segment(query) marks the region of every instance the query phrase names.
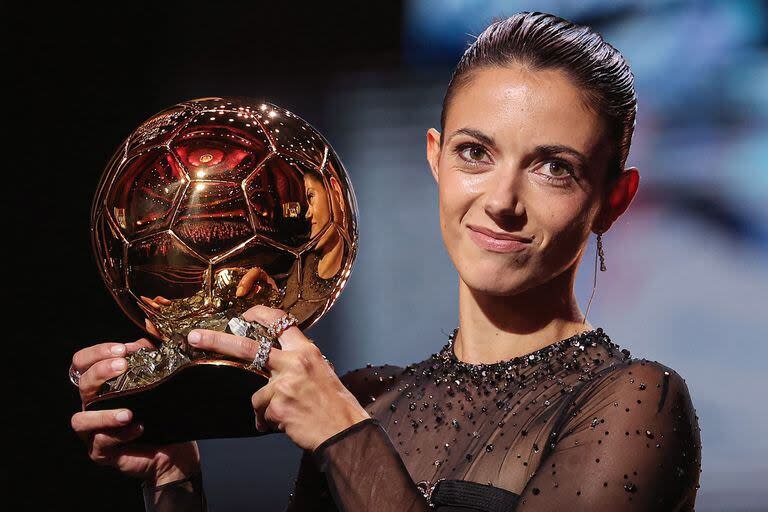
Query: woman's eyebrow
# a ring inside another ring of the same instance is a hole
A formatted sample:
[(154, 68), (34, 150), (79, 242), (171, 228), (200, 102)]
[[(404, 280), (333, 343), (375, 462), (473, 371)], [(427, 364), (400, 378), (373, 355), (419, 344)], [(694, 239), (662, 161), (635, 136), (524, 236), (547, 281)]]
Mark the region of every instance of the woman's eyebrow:
[(548, 156), (565, 153), (571, 155), (577, 159), (582, 167), (586, 166), (587, 159), (584, 154), (573, 148), (568, 146), (553, 144), (555, 145), (539, 145), (534, 149), (534, 153), (539, 155)]
[(448, 140), (448, 142), (456, 136), (462, 134), (472, 137), (480, 141), (493, 148), (496, 148), (496, 144), (493, 138), (479, 130), (471, 128), (461, 128), (452, 133)]

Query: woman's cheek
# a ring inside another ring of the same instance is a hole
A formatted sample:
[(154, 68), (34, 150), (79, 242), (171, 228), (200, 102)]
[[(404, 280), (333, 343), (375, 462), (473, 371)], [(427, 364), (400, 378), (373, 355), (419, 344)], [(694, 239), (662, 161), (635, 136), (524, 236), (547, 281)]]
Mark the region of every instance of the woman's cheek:
[(576, 256), (579, 248), (583, 242), (585, 226), (585, 219), (580, 216), (575, 218), (567, 215), (567, 211), (556, 213), (547, 220), (547, 225), (543, 230), (548, 233), (543, 258), (548, 264), (548, 266), (559, 267), (570, 264), (572, 259)]
[(456, 217), (456, 221), (461, 222), (464, 215), (469, 209), (476, 198), (480, 195), (479, 192), (481, 179), (477, 176), (452, 170), (445, 174), (445, 179), (441, 181), (440, 185), (441, 191), (441, 200), (446, 210), (451, 216)]

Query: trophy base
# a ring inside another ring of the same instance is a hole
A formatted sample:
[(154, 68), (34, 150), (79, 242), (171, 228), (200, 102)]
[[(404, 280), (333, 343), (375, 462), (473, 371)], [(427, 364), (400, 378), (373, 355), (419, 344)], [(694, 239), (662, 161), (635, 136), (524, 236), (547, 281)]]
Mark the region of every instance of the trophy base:
[(197, 361), (180, 369), (152, 386), (114, 393), (109, 393), (95, 399), (85, 406), (85, 410), (102, 410), (126, 408), (133, 412), (133, 421), (144, 424), (144, 432), (135, 442), (157, 445), (171, 444), (191, 440), (263, 436), (255, 427), (255, 416), (251, 404), (251, 396), (269, 381), (265, 376), (237, 366), (219, 362)]

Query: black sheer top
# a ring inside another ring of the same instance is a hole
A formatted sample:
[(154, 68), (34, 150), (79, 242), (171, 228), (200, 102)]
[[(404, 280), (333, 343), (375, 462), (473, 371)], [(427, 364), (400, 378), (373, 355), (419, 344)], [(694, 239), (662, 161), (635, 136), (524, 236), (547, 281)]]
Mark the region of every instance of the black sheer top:
[[(600, 327), (559, 341), (527, 355), (492, 364), (466, 364), (457, 359), (453, 350), (454, 330), (445, 346), (426, 360), (404, 367), (371, 365), (345, 374), (341, 379), (372, 416), (327, 439), (313, 453), (305, 451), (287, 511), (521, 511), (590, 510), (693, 511), (700, 473), (701, 445), (697, 418), (684, 378), (662, 363), (629, 357), (631, 352), (614, 344)], [(148, 511), (205, 510), (205, 499), (198, 475), (190, 481), (144, 489)]]

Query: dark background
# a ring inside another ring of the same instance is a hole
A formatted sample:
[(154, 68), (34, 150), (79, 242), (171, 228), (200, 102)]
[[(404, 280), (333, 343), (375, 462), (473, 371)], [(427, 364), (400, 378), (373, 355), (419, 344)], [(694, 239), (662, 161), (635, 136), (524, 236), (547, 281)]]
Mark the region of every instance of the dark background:
[[(13, 91), (6, 97), (14, 143), (6, 146), (5, 200), (10, 212), (11, 246), (9, 305), (12, 345), (24, 348), (10, 358), (19, 373), (6, 383), (11, 460), (3, 463), (12, 476), (14, 498), (21, 497), (24, 509), (143, 510), (138, 483), (92, 463), (68, 423), (80, 406), (76, 390), (67, 382), (66, 371), (75, 350), (97, 342), (133, 340), (141, 336), (109, 296), (97, 272), (91, 252), (89, 234), (89, 206), (101, 171), (120, 141), (148, 116), (187, 98), (230, 95), (265, 97), (300, 114), (323, 131), (323, 117), (316, 103), (333, 76), (346, 70), (398, 65), (401, 11), (398, 2), (382, 2), (363, 9), (359, 3), (311, 2), (289, 4), (285, 2), (186, 2), (173, 5), (125, 3), (106, 3), (93, 8), (71, 4), (52, 6), (35, 3), (3, 9), (5, 80)], [(269, 454), (269, 472), (275, 474), (295, 473), (296, 451), (282, 458), (275, 447)], [(284, 483), (277, 490), (261, 485), (262, 510), (277, 510), (288, 499)], [(282, 449), (291, 450), (291, 445), (276, 442)]]
[[(141, 335), (116, 306), (99, 277), (90, 248), (88, 211), (101, 171), (121, 140), (150, 115), (184, 100), (209, 96), (261, 96), (300, 115), (323, 133), (341, 157), (354, 185), (360, 211), (360, 249), (351, 278), (338, 302), (310, 332), (340, 372), (369, 363), (406, 365), (438, 351), (457, 322), (456, 273), (441, 243), (435, 186), (424, 159), (424, 131), (439, 124), (440, 104), (452, 69), (468, 42), (494, 18), (525, 10), (544, 10), (593, 27), (622, 52), (632, 66), (640, 106), (628, 164), (640, 168), (641, 186), (631, 208), (604, 236), (608, 272), (601, 273), (588, 318), (634, 355), (660, 361), (685, 377), (700, 422), (703, 451), (697, 511), (764, 511), (768, 412), (759, 393), (768, 386), (765, 314), (768, 285), (768, 172), (765, 156), (768, 124), (768, 4), (760, 0), (672, 0), (577, 2), (570, 0), (411, 0), (402, 2), (205, 2), (77, 4), (4, 3), (0, 15), (4, 133), (1, 145), (4, 264), (4, 395), (6, 500), (25, 510), (142, 510), (139, 483), (93, 464), (69, 424), (81, 404), (65, 373), (75, 350), (101, 341), (132, 341)], [(260, 439), (212, 440), (200, 442), (210, 510), (282, 510), (290, 492), (301, 452), (283, 435)], [(591, 241), (574, 290), (583, 311), (591, 292), (594, 245)]]

